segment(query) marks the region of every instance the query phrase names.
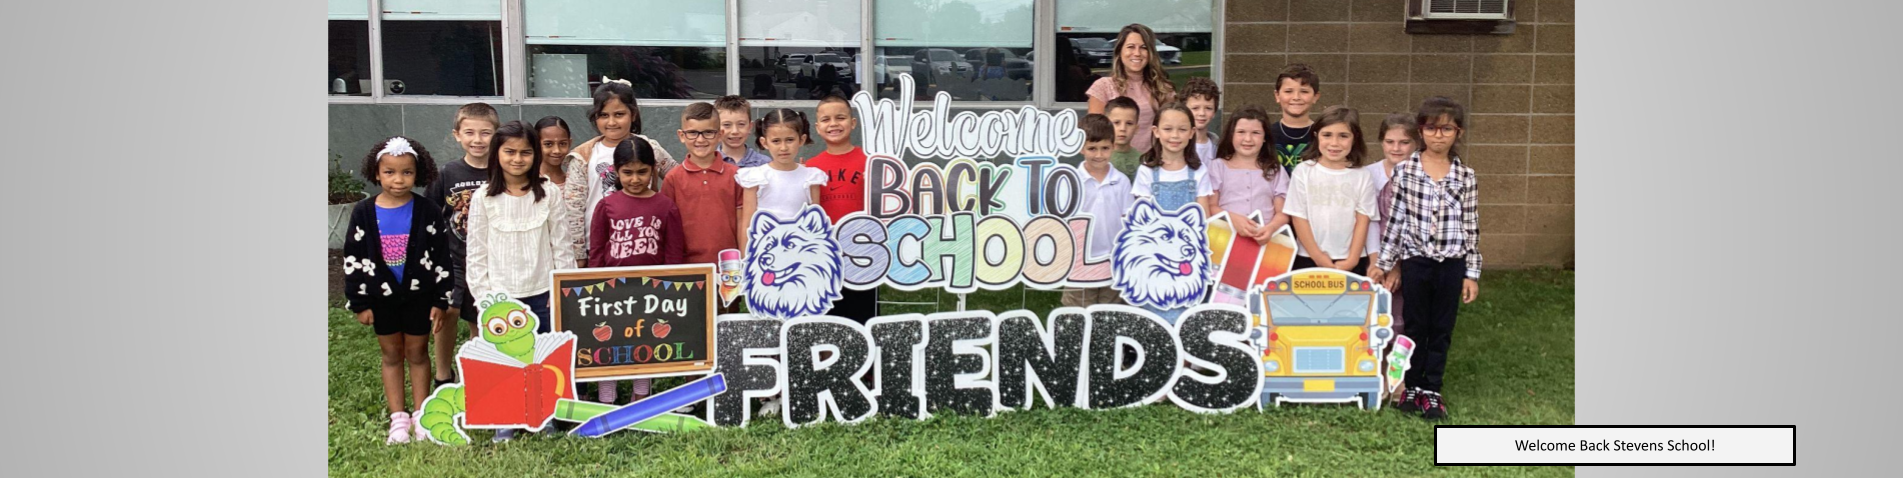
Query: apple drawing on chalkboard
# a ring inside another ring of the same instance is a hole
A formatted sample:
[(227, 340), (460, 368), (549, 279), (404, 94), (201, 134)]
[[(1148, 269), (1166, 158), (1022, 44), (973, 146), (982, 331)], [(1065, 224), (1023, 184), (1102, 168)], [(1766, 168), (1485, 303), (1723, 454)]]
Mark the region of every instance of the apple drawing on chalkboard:
[(612, 337), (613, 329), (606, 324), (606, 322), (600, 322), (592, 331), (593, 337), (600, 341), (604, 342), (608, 340)]
[(664, 320), (657, 320), (658, 323), (651, 328), (655, 338), (665, 338), (671, 331), (671, 325), (667, 324)]

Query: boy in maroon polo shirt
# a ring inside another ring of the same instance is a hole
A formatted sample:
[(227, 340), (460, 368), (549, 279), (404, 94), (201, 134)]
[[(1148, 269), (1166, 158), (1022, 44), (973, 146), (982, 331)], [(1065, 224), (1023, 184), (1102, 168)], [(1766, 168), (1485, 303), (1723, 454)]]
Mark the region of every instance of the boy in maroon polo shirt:
[(688, 152), (681, 166), (670, 171), (663, 180), (661, 192), (675, 202), (684, 218), (694, 218), (683, 223), (686, 240), (685, 262), (690, 263), (717, 263), (719, 250), (738, 249), (739, 240), (738, 219), (742, 190), (734, 178), (739, 167), (721, 161), (717, 149), (720, 142), (721, 129), (715, 106), (705, 102), (690, 104), (683, 110), (678, 137)]

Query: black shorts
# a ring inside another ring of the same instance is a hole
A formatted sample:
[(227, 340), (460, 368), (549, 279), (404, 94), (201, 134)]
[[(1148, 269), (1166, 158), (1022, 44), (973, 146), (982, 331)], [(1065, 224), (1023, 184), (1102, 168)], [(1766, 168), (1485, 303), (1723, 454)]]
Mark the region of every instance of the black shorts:
[(416, 336), (425, 336), (431, 332), (430, 305), (428, 301), (419, 300), (413, 302), (372, 308), (373, 328), (377, 335), (382, 336), (400, 333)]
[(480, 311), (475, 307), (474, 300), (470, 292), (464, 290), (457, 293), (458, 297), (457, 303), (462, 304), (459, 311), (459, 316), (461, 320), (471, 323), (475, 323)]

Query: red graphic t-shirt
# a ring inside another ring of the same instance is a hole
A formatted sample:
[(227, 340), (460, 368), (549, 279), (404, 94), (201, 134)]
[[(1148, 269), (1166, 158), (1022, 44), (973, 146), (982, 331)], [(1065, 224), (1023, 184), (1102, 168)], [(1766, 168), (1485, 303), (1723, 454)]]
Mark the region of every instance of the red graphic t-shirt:
[(865, 209), (865, 189), (864, 180), (867, 158), (862, 149), (855, 147), (845, 154), (834, 154), (823, 152), (805, 161), (804, 165), (821, 170), (828, 175), (828, 182), (822, 189), (819, 204), (835, 224), (845, 215)]

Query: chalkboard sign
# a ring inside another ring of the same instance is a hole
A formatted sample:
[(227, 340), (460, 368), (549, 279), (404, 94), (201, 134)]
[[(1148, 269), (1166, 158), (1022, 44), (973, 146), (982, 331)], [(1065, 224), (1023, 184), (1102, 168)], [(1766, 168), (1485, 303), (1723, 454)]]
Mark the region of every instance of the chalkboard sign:
[(551, 295), (554, 331), (568, 330), (577, 336), (575, 376), (578, 380), (684, 375), (710, 372), (714, 366), (714, 308), (718, 280), (714, 264), (560, 270), (553, 272), (556, 292)]

